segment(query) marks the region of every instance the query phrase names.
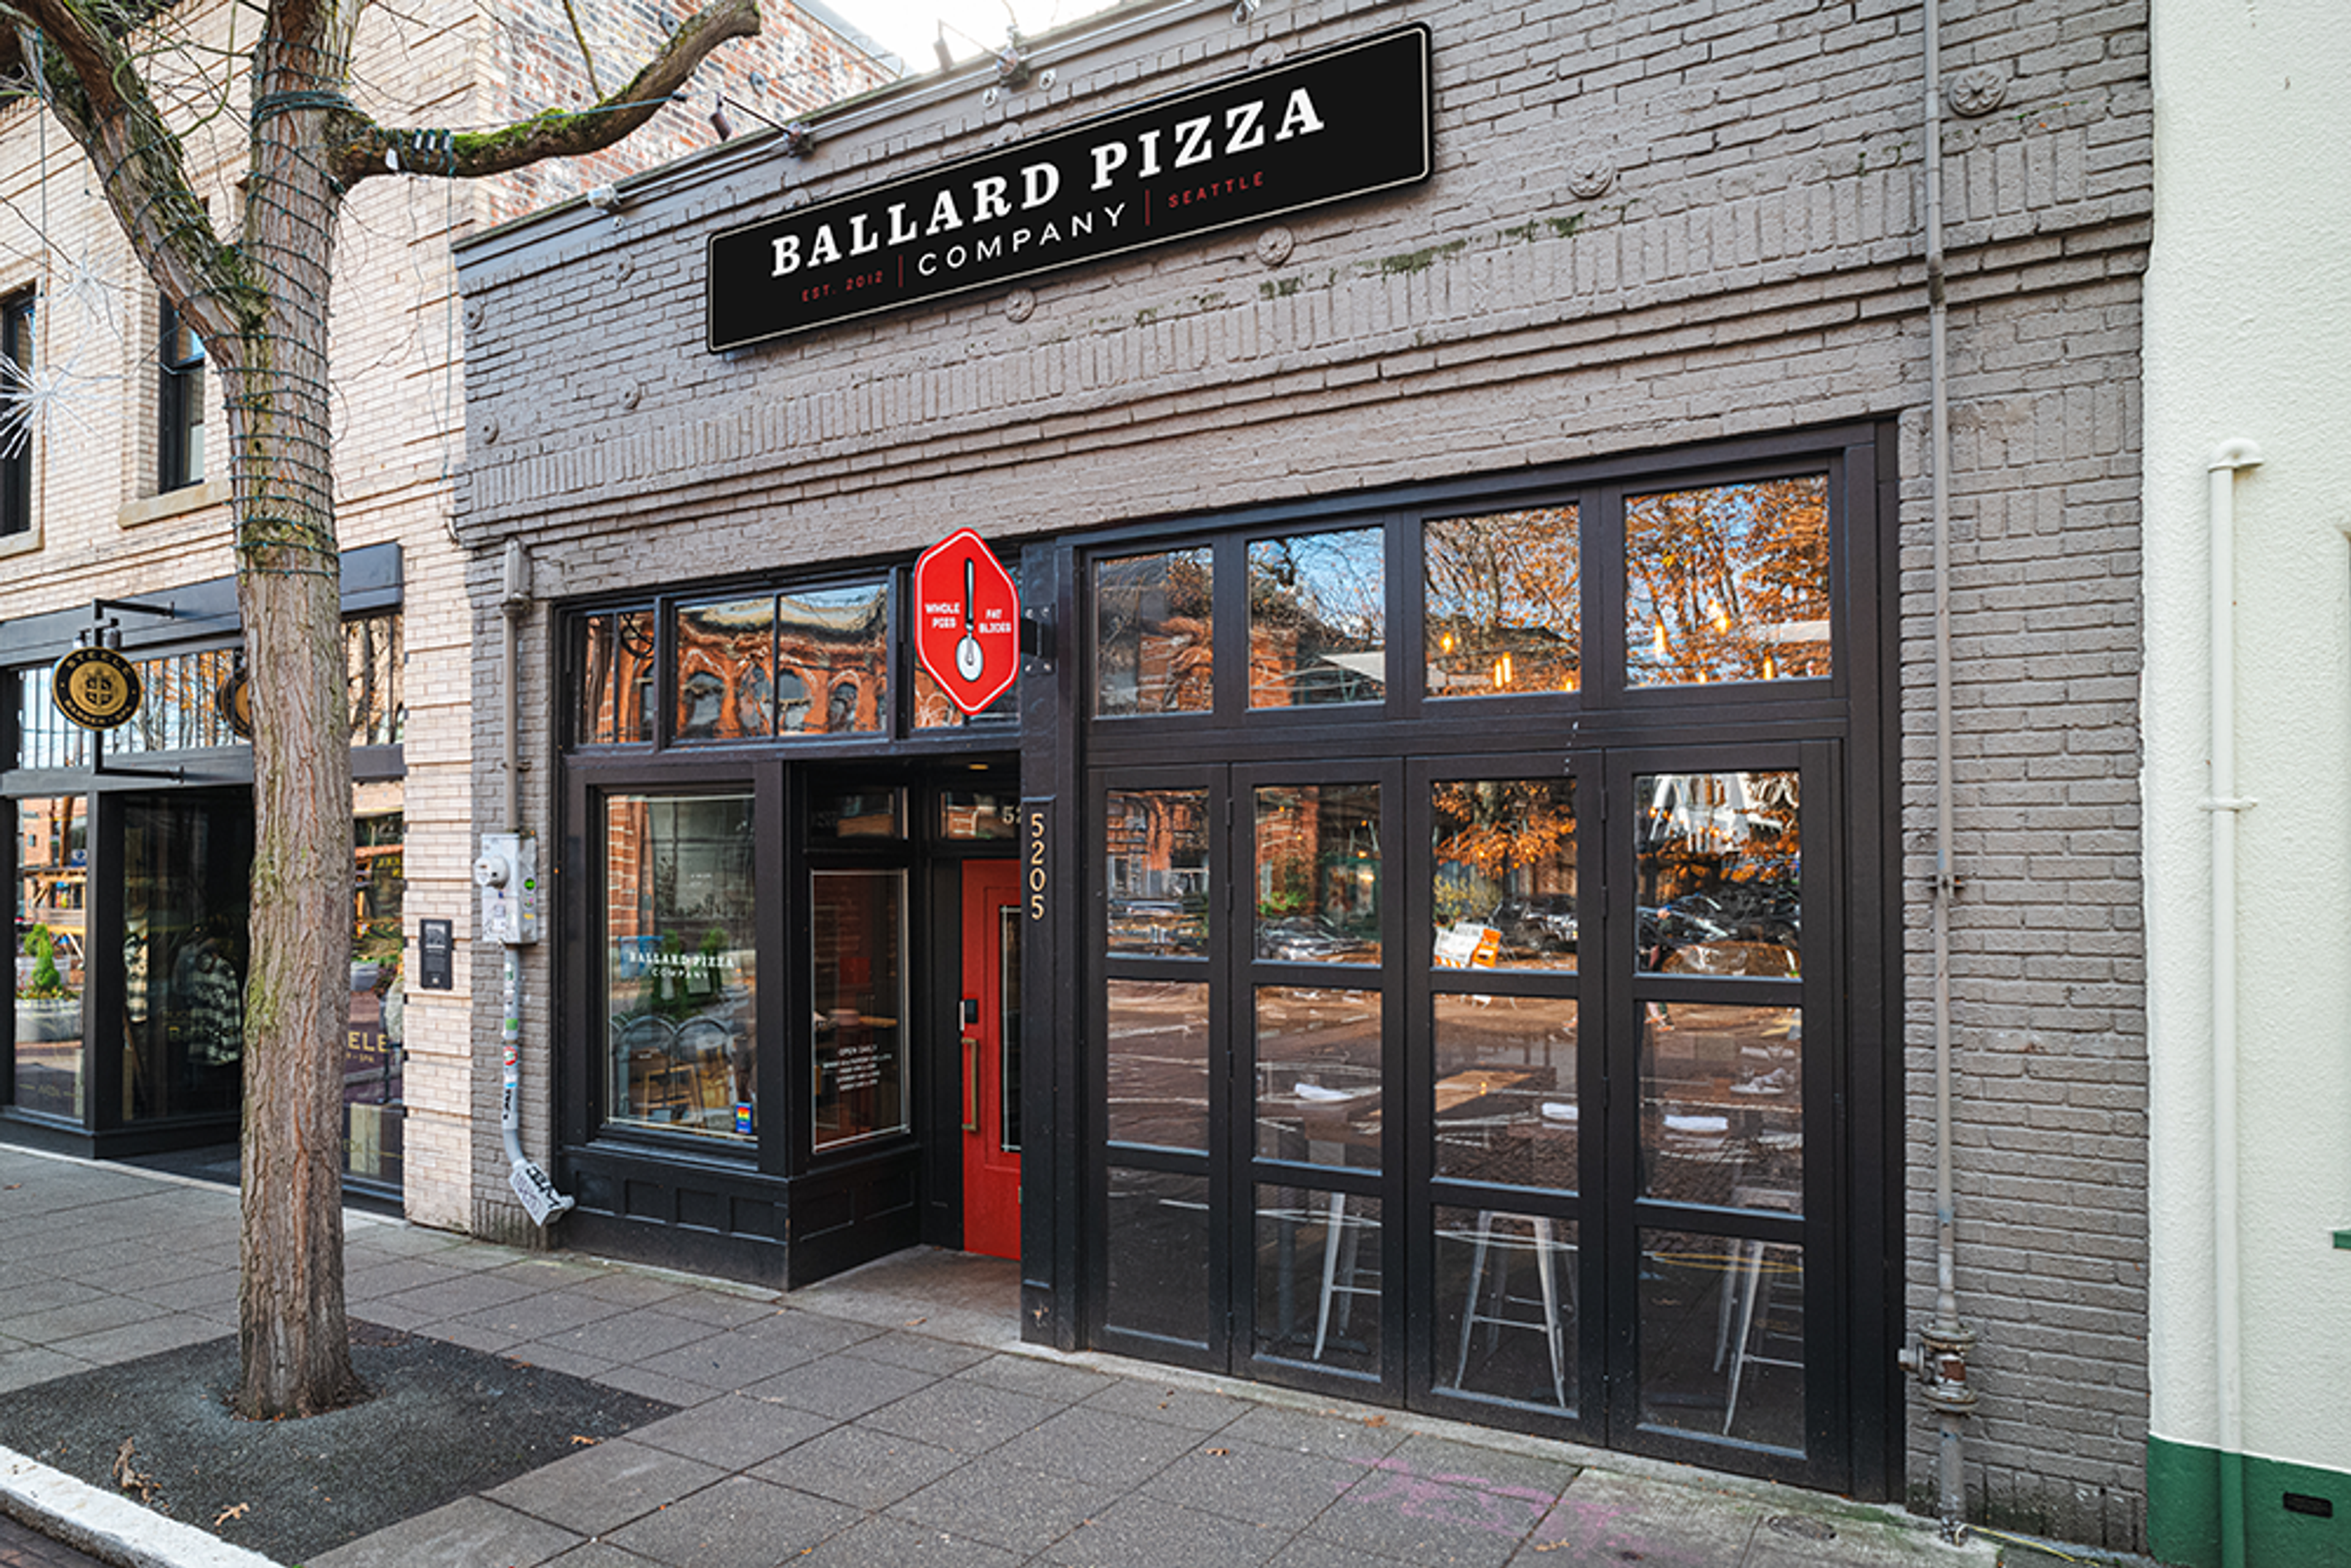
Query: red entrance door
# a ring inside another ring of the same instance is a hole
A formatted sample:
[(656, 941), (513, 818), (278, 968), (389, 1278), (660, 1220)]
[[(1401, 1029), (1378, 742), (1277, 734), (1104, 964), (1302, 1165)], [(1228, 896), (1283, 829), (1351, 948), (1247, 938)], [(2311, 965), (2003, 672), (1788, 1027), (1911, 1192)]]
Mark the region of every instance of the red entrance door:
[(964, 1129), (965, 1248), (973, 1252), (1014, 1259), (1019, 1256), (1020, 1187), (1019, 946), (1021, 911), (1017, 864), (1008, 861), (973, 861), (964, 867), (962, 933), (963, 969), (961, 994)]

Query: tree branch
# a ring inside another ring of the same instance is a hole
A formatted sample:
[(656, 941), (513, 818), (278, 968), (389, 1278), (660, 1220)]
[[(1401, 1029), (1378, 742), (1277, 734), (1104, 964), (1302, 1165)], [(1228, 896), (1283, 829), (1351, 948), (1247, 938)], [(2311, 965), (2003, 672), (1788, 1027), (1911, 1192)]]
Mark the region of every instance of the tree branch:
[(223, 246), (190, 178), (181, 142), (165, 120), (125, 42), (127, 28), (142, 13), (102, 14), (81, 0), (0, 0), (0, 21), (11, 25), (23, 57), (40, 83), (43, 98), (86, 154), (137, 256), (193, 327), (208, 340), (232, 333), (239, 313), (249, 305), (235, 254)]
[[(594, 152), (621, 141), (653, 116), (684, 85), (697, 67), (723, 42), (757, 35), (760, 23), (757, 0), (713, 0), (672, 34), (653, 59), (627, 84), (583, 111), (552, 110), (494, 131), (458, 133), (387, 128), (355, 111), (340, 111), (329, 121), (329, 171), (348, 187), (366, 178), (395, 172), (471, 179), (519, 169), (546, 159)], [(397, 170), (387, 153), (402, 156)]]

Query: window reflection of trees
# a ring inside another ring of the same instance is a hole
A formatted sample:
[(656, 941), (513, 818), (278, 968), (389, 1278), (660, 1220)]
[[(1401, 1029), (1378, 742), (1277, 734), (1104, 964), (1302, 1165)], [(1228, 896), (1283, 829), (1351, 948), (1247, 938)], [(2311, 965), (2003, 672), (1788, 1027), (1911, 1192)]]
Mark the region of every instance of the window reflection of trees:
[(1801, 821), (1798, 775), (1792, 771), (1644, 775), (1635, 784), (1638, 842), (1638, 944), (1642, 968), (1655, 971), (1793, 977), (1801, 973)]
[(1252, 541), (1249, 548), (1248, 591), (1250, 609), (1249, 701), (1253, 708), (1378, 701), (1385, 691), (1384, 571), (1383, 532), (1370, 528)]
[(1105, 716), (1207, 710), (1213, 705), (1212, 564), (1210, 551), (1204, 548), (1100, 561), (1096, 571), (1097, 713)]
[(1450, 696), (1577, 691), (1581, 684), (1580, 552), (1577, 507), (1567, 506), (1473, 517), (1430, 519), (1424, 528), (1425, 652), (1429, 695)]
[(1464, 921), (1492, 927), (1498, 939), (1497, 964), (1573, 968), (1578, 944), (1575, 824), (1572, 780), (1511, 780), (1439, 781), (1433, 788), (1435, 920), (1438, 931)]
[(1828, 674), (1830, 667), (1826, 477), (1806, 476), (1634, 497), (1625, 500), (1627, 679), (1634, 685), (1773, 680)]

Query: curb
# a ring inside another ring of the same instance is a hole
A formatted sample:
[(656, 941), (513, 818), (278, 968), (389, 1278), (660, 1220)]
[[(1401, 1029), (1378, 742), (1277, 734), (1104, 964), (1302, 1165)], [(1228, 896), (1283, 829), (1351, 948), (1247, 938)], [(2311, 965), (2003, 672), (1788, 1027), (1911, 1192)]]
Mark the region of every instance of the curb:
[(124, 1568), (282, 1568), (273, 1560), (227, 1542), (43, 1465), (14, 1450), (0, 1447), (0, 1512), (5, 1512), (67, 1544)]

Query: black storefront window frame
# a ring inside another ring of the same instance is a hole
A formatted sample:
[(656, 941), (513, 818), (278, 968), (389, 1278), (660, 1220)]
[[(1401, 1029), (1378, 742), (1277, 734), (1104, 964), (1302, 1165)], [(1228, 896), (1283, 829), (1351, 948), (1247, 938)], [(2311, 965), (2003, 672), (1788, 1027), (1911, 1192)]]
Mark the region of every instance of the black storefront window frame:
[[(1900, 942), (1887, 922), (1898, 915), (1897, 685), (1892, 610), (1897, 590), (1896, 433), (1883, 423), (1860, 423), (1348, 497), (1188, 516), (1056, 542), (1073, 656), (1060, 683), (1068, 722), (1040, 768), (1024, 768), (1024, 790), (1050, 790), (1081, 809), (1063, 812), (1072, 872), (1092, 885), (1097, 779), (1132, 780), (1210, 758), (1233, 769), (1301, 756), (1402, 755), (1417, 767), (1516, 746), (1572, 769), (1665, 737), (1728, 754), (1802, 744), (1836, 754), (1848, 895), (1839, 972), (1866, 997), (1849, 1005), (1835, 1091), (1837, 1165), (1826, 1172), (1838, 1278), (1806, 1285), (1815, 1332), (1841, 1338), (1838, 1452), (1815, 1464), (1817, 1449), (1792, 1468), (1813, 1481), (1882, 1497), (1899, 1473), (1899, 1389), (1882, 1371), (1898, 1339), (1899, 1294), (1871, 1260), (1900, 1256)], [(1823, 480), (1830, 516), (1830, 669), (1823, 675), (1688, 685), (1634, 685), (1625, 665), (1624, 500), (1628, 495), (1808, 476)], [(1575, 692), (1441, 698), (1426, 690), (1420, 520), (1563, 503), (1577, 505), (1583, 676)], [(1376, 715), (1334, 706), (1319, 712), (1246, 707), (1246, 551), (1250, 538), (1359, 526), (1387, 525), (1389, 700)], [(1214, 552), (1217, 703), (1206, 713), (1099, 716), (1088, 664), (1094, 560), (1204, 544)], [(1051, 1322), (1029, 1333), (1071, 1348), (1102, 1343), (1099, 1265), (1090, 1242), (1101, 1221), (1102, 1145), (1074, 1133), (1056, 1142), (1055, 1209), (1050, 1234), (1060, 1280), (1085, 1286), (1086, 1305), (1059, 1291)], [(1078, 957), (1062, 1005), (1099, 1015), (1100, 936), (1071, 913), (1040, 943)], [(1482, 1411), (1474, 1419), (1563, 1437), (1591, 1430), (1600, 1407), (1588, 1401), (1572, 1424), (1521, 1411)], [(1092, 1064), (1077, 1043), (1054, 1061), (1062, 1102), (1092, 1105)], [(1424, 1055), (1431, 979), (1416, 961), (1405, 989), (1415, 1010), (1413, 1051)], [(1723, 1468), (1792, 1470), (1768, 1454), (1743, 1463), (1709, 1442), (1682, 1456)], [(1419, 1403), (1432, 1385), (1426, 1347), (1416, 1345), (1407, 1402)], [(1570, 1200), (1530, 1199), (1531, 1211), (1599, 1210), (1598, 1188)], [(1410, 1269), (1427, 1270), (1426, 1213), (1414, 1215)], [(1593, 867), (1604, 846), (1587, 838), (1606, 818), (1593, 810), (1582, 825)], [(1420, 1182), (1410, 1201), (1425, 1206), (1445, 1185)]]
[[(82, 761), (71, 767), (20, 768), (20, 675), (46, 669), (72, 647), (91, 621), (89, 610), (78, 607), (0, 622), (0, 810), (10, 821), (9, 842), (0, 848), (0, 871), (15, 887), (15, 802), (27, 797), (79, 796), (87, 802), (89, 887), (87, 946), (90, 953), (120, 945), (121, 813), (110, 803), (133, 795), (189, 790), (251, 789), (252, 747), (245, 744), (125, 754), (108, 751), (103, 770)], [(241, 1112), (144, 1124), (120, 1116), (121, 1053), (94, 1049), (88, 1020), (122, 1016), (124, 983), (118, 966), (90, 963), (84, 990), (85, 1112), (78, 1123), (20, 1110), (14, 1104), (14, 1014), (0, 1019), (0, 1117), (10, 1139), (88, 1155), (115, 1157), (234, 1138)], [(241, 647), (235, 578), (225, 577), (156, 590), (140, 599), (170, 602), (175, 613), (167, 617), (118, 612), (122, 651), (131, 661)], [(403, 557), (398, 544), (380, 544), (343, 551), (340, 613), (343, 623), (404, 609)], [(354, 784), (405, 779), (404, 745), (393, 743), (349, 748)], [(385, 1199), (397, 1197), (397, 1188), (346, 1176), (353, 1191)]]

